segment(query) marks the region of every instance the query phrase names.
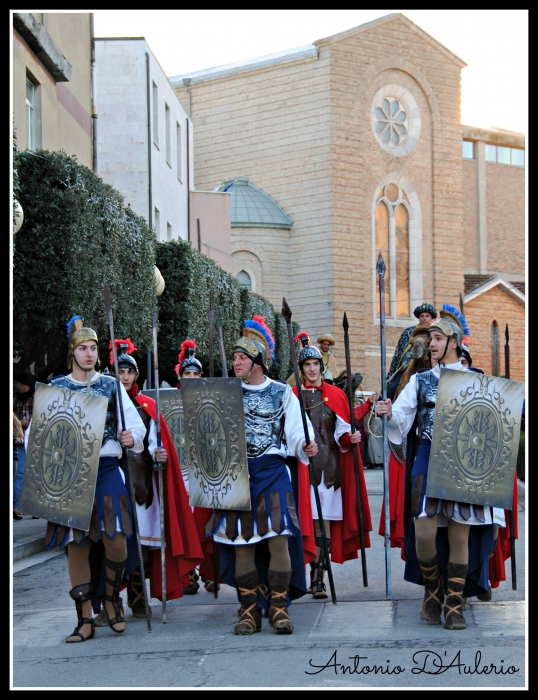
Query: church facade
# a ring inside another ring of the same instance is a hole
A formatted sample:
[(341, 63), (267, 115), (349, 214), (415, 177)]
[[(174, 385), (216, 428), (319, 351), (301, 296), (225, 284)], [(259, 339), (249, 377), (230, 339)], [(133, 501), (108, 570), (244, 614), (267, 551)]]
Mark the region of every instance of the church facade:
[[(381, 360), (379, 288), (376, 264), (381, 253), (385, 264), (385, 299), (387, 368), (402, 329), (417, 323), (412, 310), (422, 302), (458, 305), (461, 293), (469, 326), (474, 364), (489, 373), (504, 375), (505, 325), (509, 324), (511, 379), (525, 380), (525, 145), (523, 134), (462, 126), (460, 118), (460, 80), (464, 62), (400, 13), (391, 15), (298, 49), (169, 79), (194, 124), (194, 186), (198, 189), (232, 191), (232, 265), (239, 280), (270, 299), (278, 310), (285, 296), (302, 328), (313, 337), (330, 332), (338, 341), (332, 350), (340, 367), (344, 367), (342, 317), (345, 311), (349, 320), (353, 370), (364, 374), (364, 389), (379, 390)], [(234, 210), (234, 193), (248, 203)]]

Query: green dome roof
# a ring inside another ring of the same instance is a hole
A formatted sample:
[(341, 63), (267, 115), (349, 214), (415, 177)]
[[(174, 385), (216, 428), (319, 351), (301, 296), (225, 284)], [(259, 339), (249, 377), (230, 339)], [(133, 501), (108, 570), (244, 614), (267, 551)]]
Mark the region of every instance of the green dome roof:
[(231, 227), (257, 227), (290, 229), (293, 221), (280, 205), (269, 195), (251, 183), (248, 178), (238, 178), (234, 180), (225, 181), (216, 190), (222, 192), (231, 192)]

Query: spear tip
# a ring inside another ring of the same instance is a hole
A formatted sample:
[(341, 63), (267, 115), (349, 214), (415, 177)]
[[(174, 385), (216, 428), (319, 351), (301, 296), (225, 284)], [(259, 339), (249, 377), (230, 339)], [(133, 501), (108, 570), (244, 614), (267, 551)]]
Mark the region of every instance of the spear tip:
[(291, 324), (291, 319), (292, 313), (290, 308), (285, 298), (283, 296), (282, 305), (282, 315), (284, 318), (287, 324)]
[(378, 258), (376, 268), (377, 274), (378, 272), (379, 277), (384, 277), (385, 271), (386, 271), (386, 267), (381, 253), (380, 251)]
[(112, 303), (113, 299), (110, 289), (107, 283), (105, 283), (103, 289), (103, 300), (105, 304), (107, 311), (110, 311), (112, 307)]
[(508, 323), (506, 324), (505, 335), (506, 343), (510, 342), (509, 341), (509, 336)]
[(343, 328), (346, 335), (348, 333), (349, 325), (346, 312), (344, 312), (343, 319)]

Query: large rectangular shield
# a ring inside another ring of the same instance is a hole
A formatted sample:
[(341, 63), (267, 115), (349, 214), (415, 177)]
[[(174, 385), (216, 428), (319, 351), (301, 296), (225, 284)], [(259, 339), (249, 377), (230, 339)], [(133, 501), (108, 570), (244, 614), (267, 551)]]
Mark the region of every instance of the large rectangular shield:
[(524, 395), (524, 383), (503, 378), (470, 372), (442, 369), (437, 393), (432, 443), (429, 463), (426, 495), (433, 497), (473, 504), (498, 507), (512, 510), (514, 476), (519, 446), (520, 425)]
[(192, 506), (230, 510), (251, 510), (242, 385), (240, 378), (229, 378), (209, 377), (183, 379), (181, 388), (185, 421), (185, 445), (189, 475), (189, 501)]
[(63, 525), (88, 531), (93, 506), (100, 452), (105, 423), (108, 401), (107, 397), (90, 395), (59, 387), (36, 383), (33, 413), (28, 442), (25, 471), (19, 502), (19, 506), (23, 512)]
[[(183, 403), (181, 390), (176, 388), (159, 388), (159, 400), (160, 410), (163, 416), (172, 438), (177, 455), (180, 464), (182, 475), (186, 484), (188, 483), (188, 476), (187, 461), (185, 449), (185, 437)], [(151, 389), (140, 392), (156, 401), (156, 390)]]

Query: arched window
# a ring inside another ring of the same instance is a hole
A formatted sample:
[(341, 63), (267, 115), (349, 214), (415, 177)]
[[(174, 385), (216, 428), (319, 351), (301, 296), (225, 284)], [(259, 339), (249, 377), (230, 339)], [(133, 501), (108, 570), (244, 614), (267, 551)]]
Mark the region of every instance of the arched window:
[(250, 291), (252, 290), (252, 281), (250, 275), (246, 271), (242, 270), (236, 274), (236, 278), (241, 286), (245, 288)]
[(491, 325), (491, 374), (494, 376), (499, 376), (499, 354), (498, 350), (499, 346), (499, 331), (497, 322), (494, 320)]
[[(385, 313), (387, 317), (395, 319), (400, 318), (410, 317), (409, 226), (410, 210), (409, 201), (405, 193), (400, 186), (392, 182), (381, 189), (376, 201), (375, 212), (375, 257), (376, 261), (381, 252), (386, 267), (385, 278)], [(376, 286), (376, 309), (379, 309), (379, 288)]]

